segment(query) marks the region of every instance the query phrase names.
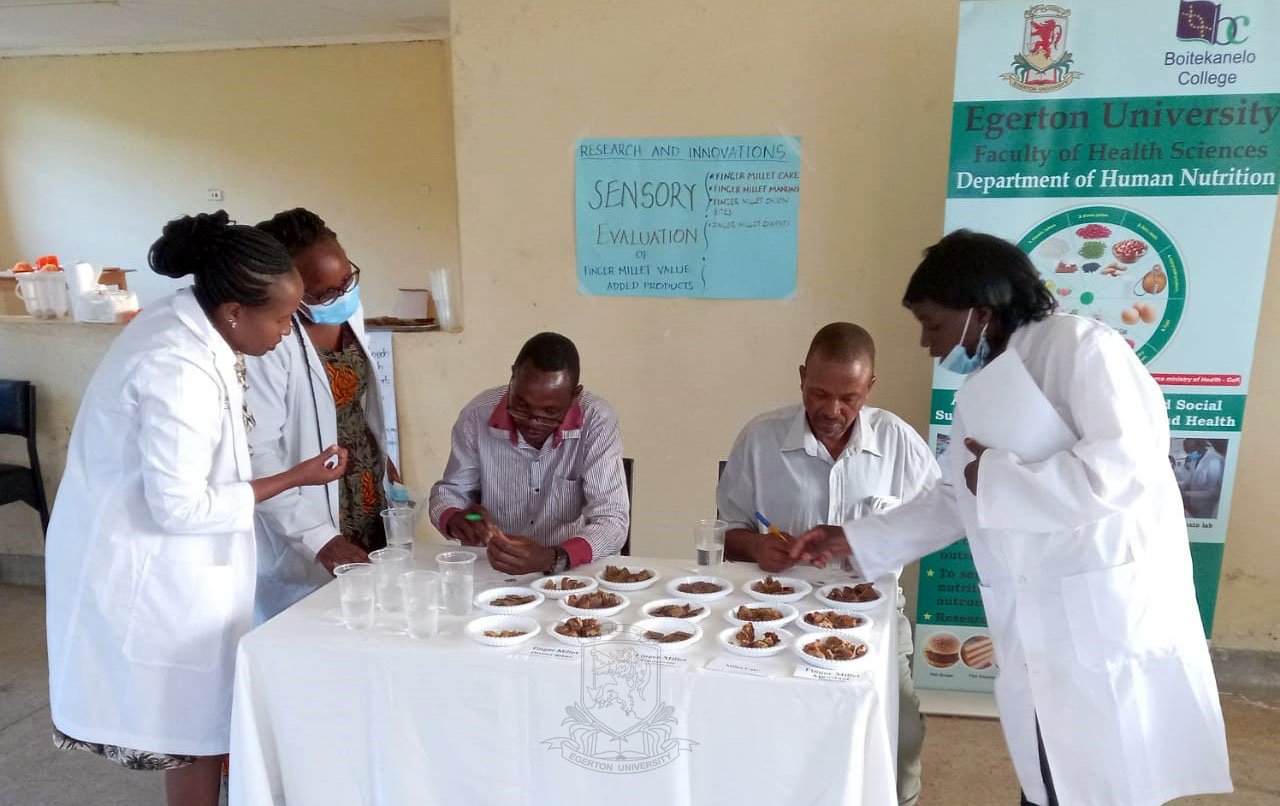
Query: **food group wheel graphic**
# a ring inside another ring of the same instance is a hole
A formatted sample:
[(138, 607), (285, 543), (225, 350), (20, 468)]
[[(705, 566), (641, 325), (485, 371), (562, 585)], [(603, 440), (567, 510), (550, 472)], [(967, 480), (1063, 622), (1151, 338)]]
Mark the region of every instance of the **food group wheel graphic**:
[(1185, 304), (1186, 282), (1185, 266), (1172, 238), (1147, 218), (1130, 210), (1108, 206), (1089, 206), (1063, 211), (1034, 226), (1017, 244), (1028, 255), (1065, 312), (1091, 318), (1113, 327), (1124, 337), (1144, 363), (1151, 361), (1170, 341), (1180, 321)]

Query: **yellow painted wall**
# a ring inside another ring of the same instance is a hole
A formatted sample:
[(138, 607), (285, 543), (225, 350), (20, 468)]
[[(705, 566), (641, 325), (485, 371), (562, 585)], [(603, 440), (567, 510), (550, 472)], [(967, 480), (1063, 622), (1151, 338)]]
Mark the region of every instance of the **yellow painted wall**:
[[(286, 207), (305, 206), (317, 211), (342, 237), (351, 257), (366, 270), (365, 296), (370, 313), (391, 313), (395, 287), (425, 287), (428, 267), (457, 264), (457, 237), (448, 46), (443, 42), (205, 52), (0, 60), (0, 264), (54, 251), (64, 259), (139, 269), (129, 283), (144, 290), (143, 303), (176, 285), (146, 269), (146, 249), (174, 215), (224, 208), (236, 219), (252, 224)], [(222, 203), (206, 199), (210, 187), (224, 191)]]
[[(429, 266), (457, 266), (457, 207), (448, 44), (426, 42), (168, 54), (0, 59), (0, 265), (54, 251), (64, 259), (136, 268), (129, 281), (145, 302), (179, 285), (146, 269), (146, 253), (165, 221), (177, 215), (224, 207), (237, 219), (252, 224), (284, 208), (301, 205), (316, 210), (340, 235), (351, 256), (366, 271), (362, 292), (371, 313), (390, 313), (396, 287), (426, 287)], [(87, 378), (117, 329), (107, 326), (0, 322), (0, 376), (35, 380), (40, 398), (40, 448), (51, 494), (61, 476), (70, 429)], [(38, 518), (21, 506), (0, 507), (0, 553), (40, 553)], [(0, 461), (25, 459), (25, 450), (16, 439), (0, 438)], [(207, 201), (206, 191), (215, 187), (224, 190), (224, 202)]]

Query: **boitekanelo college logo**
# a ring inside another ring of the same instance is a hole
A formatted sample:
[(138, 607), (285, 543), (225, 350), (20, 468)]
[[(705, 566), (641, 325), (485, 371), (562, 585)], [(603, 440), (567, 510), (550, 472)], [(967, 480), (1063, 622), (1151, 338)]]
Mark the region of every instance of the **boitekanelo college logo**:
[(1022, 49), (1014, 58), (1011, 65), (1013, 71), (1000, 76), (1016, 89), (1034, 93), (1048, 93), (1064, 88), (1084, 74), (1072, 71), (1073, 55), (1067, 48), (1067, 39), (1070, 10), (1057, 5), (1041, 4), (1030, 7), (1024, 14), (1024, 25)]

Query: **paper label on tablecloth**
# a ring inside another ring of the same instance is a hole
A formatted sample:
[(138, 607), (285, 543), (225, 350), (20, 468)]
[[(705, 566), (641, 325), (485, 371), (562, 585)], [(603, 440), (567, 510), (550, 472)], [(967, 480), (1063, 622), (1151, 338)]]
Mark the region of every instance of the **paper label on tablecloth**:
[(544, 646), (536, 645), (529, 648), (525, 654), (530, 657), (534, 657), (563, 660), (579, 660), (581, 656), (580, 649), (566, 646)]
[(663, 668), (669, 669), (672, 668), (682, 668), (686, 665), (688, 661), (687, 657), (682, 656), (662, 655), (655, 660)]
[(797, 665), (793, 673), (794, 677), (799, 678), (846, 683), (863, 681), (867, 678), (860, 672), (844, 672), (819, 668), (806, 665)]
[(764, 668), (756, 664), (739, 660), (733, 660), (726, 658), (715, 658), (707, 663), (705, 668), (716, 671), (760, 677), (769, 676)]

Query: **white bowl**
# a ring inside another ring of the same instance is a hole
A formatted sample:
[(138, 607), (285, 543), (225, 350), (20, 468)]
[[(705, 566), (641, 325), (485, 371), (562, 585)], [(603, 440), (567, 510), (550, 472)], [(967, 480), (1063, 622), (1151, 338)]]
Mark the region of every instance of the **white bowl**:
[(743, 591), (752, 598), (762, 602), (777, 602), (790, 603), (798, 601), (812, 592), (813, 586), (807, 581), (796, 578), (775, 576), (774, 579), (784, 585), (795, 589), (795, 593), (778, 595), (762, 593), (754, 589), (754, 585), (764, 581), (764, 577), (753, 579), (743, 585)]
[(583, 646), (611, 640), (619, 635), (622, 629), (618, 622), (607, 619), (599, 619), (602, 629), (602, 635), (598, 637), (583, 638), (565, 635), (557, 631), (558, 627), (569, 619), (565, 618), (555, 622), (549, 627), (548, 633), (558, 641), (571, 646)]
[[(849, 660), (831, 660), (810, 655), (804, 651), (804, 647), (816, 641), (820, 641), (835, 634), (828, 632), (822, 633), (811, 633), (802, 637), (793, 644), (795, 654), (805, 662), (816, 667), (837, 671), (848, 671), (855, 670), (861, 666), (870, 654), (870, 650), (857, 658)], [(858, 638), (845, 636), (839, 636), (843, 640), (856, 645), (861, 644), (865, 646), (866, 642)]]
[(672, 605), (688, 605), (692, 607), (701, 608), (700, 612), (692, 616), (676, 619), (681, 621), (694, 622), (699, 622), (710, 616), (711, 610), (707, 604), (693, 601), (689, 599), (675, 598), (668, 598), (651, 601), (642, 606), (641, 611), (648, 618), (675, 618), (677, 617), (656, 616), (653, 611), (661, 607)]
[[(800, 614), (795, 623), (800, 629), (808, 633), (836, 634), (842, 637), (853, 636), (858, 636), (869, 633), (873, 623), (872, 619), (859, 612), (841, 611), (834, 608), (820, 608)], [(820, 627), (809, 623), (804, 619), (809, 613), (824, 612), (833, 610), (844, 615), (852, 616), (862, 620), (862, 623), (855, 627), (847, 628), (832, 628)]]
[[(754, 606), (767, 607), (782, 612), (782, 618), (764, 621), (752, 621), (758, 633), (762, 630), (780, 630), (798, 617), (798, 611), (792, 604), (780, 603), (749, 603), (741, 606), (750, 608)], [(749, 621), (737, 617), (738, 608), (734, 607), (726, 611), (724, 615), (726, 621), (731, 624), (740, 627)]]
[[(540, 632), (541, 628), (537, 621), (528, 616), (490, 615), (471, 620), (465, 628), (465, 633), (476, 642), (489, 646), (502, 647), (515, 646), (532, 638)], [(485, 636), (484, 631), (501, 631), (504, 630), (523, 630), (523, 635), (505, 638)]]
[(736, 627), (731, 627), (721, 631), (718, 635), (718, 640), (722, 648), (731, 653), (750, 658), (758, 658), (774, 656), (786, 650), (793, 638), (792, 634), (784, 630), (767, 630), (762, 632), (774, 632), (779, 635), (780, 643), (772, 647), (755, 649), (740, 646), (733, 639), (740, 628)]
[(651, 641), (643, 636), (643, 632), (650, 631), (669, 633), (680, 631), (691, 633), (691, 637), (682, 641), (668, 643), (650, 642), (661, 647), (664, 653), (675, 653), (690, 648), (702, 638), (703, 630), (699, 625), (690, 623), (690, 619), (672, 618), (645, 618), (634, 623), (632, 631), (639, 640)]
[(574, 607), (569, 605), (567, 597), (558, 601), (561, 608), (570, 615), (587, 618), (608, 618), (616, 615), (629, 605), (629, 600), (621, 594), (615, 593), (614, 595), (620, 600), (620, 604), (611, 607), (591, 609)]
[(836, 610), (853, 611), (871, 610), (879, 606), (885, 599), (885, 593), (878, 588), (875, 589), (879, 595), (875, 600), (868, 602), (845, 602), (827, 598), (827, 594), (834, 589), (845, 587), (852, 587), (854, 583), (842, 583), (824, 586), (815, 593), (815, 598), (828, 608)]
[[(714, 602), (724, 598), (732, 593), (734, 589), (733, 583), (726, 579), (713, 576), (696, 575), (680, 577), (672, 580), (667, 584), (667, 591), (671, 596), (699, 603), (705, 603)], [(722, 590), (712, 593), (691, 593), (679, 590), (680, 585), (695, 582), (711, 582), (721, 586)]]
[[(605, 579), (603, 569), (595, 576), (600, 586), (613, 591), (633, 591), (646, 589), (654, 584), (661, 578), (655, 569), (638, 566), (630, 566), (623, 564), (615, 564), (631, 572), (648, 571), (652, 576), (642, 581), (627, 583), (610, 582)], [(605, 565), (614, 565), (612, 562)]]
[[(529, 587), (500, 587), (483, 591), (476, 595), (474, 602), (477, 608), (488, 613), (498, 615), (515, 615), (527, 613), (537, 608), (546, 599), (543, 594)], [(494, 600), (509, 595), (534, 596), (534, 601), (525, 604), (514, 606), (497, 606), (489, 603)]]
[[(556, 600), (563, 599), (569, 595), (587, 593), (594, 591), (599, 587), (596, 580), (587, 576), (565, 575), (555, 575), (535, 584), (533, 588), (548, 598)], [(587, 583), (585, 587), (577, 588), (570, 590), (548, 589), (543, 586), (550, 582), (558, 584), (561, 580), (567, 578)]]

